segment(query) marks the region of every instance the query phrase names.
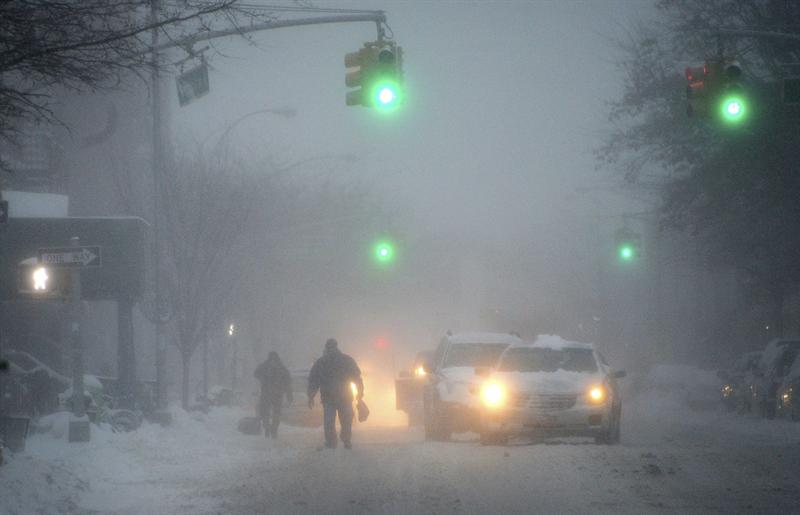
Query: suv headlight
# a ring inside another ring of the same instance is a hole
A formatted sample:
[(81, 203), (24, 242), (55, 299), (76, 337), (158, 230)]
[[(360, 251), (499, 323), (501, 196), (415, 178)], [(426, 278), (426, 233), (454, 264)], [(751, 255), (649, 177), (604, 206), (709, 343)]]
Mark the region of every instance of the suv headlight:
[(598, 385), (590, 388), (587, 393), (587, 400), (589, 404), (601, 404), (607, 401), (608, 393), (606, 386)]
[(507, 398), (507, 390), (503, 385), (497, 382), (491, 381), (482, 385), (481, 390), (481, 398), (485, 406), (492, 408), (502, 407), (505, 403)]

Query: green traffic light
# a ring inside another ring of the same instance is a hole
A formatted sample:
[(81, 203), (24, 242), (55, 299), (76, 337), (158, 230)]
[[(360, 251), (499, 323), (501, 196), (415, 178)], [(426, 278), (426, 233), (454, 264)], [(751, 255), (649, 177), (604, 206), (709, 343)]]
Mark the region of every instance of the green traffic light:
[(619, 256), (621, 260), (626, 261), (631, 261), (635, 256), (635, 249), (630, 245), (625, 244), (619, 248)]
[(374, 249), (376, 261), (381, 264), (386, 264), (391, 263), (394, 259), (394, 249), (391, 243), (386, 241), (381, 241), (376, 244)]
[(747, 106), (745, 101), (740, 95), (728, 95), (723, 98), (720, 106), (722, 119), (728, 123), (739, 123), (745, 119), (747, 112)]
[(401, 102), (402, 93), (398, 83), (392, 80), (378, 80), (371, 89), (372, 105), (385, 111), (395, 110)]

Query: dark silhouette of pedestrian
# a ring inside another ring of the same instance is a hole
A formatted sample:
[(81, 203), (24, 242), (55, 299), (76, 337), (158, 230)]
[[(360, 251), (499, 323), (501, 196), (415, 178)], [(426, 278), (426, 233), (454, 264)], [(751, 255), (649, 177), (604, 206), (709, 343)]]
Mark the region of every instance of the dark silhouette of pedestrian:
[(313, 408), (315, 395), (319, 390), (323, 407), (325, 442), (326, 447), (334, 449), (337, 445), (337, 436), (335, 422), (337, 414), (341, 428), (339, 437), (345, 448), (350, 449), (351, 443), (353, 412), (353, 388), (351, 384), (355, 384), (357, 401), (363, 398), (364, 388), (360, 370), (353, 358), (341, 352), (335, 339), (327, 339), (323, 355), (314, 364), (309, 374), (308, 395), (309, 408)]
[(293, 401), (291, 385), (291, 376), (288, 370), (281, 361), (277, 353), (273, 351), (268, 354), (268, 359), (257, 367), (254, 374), (261, 384), (261, 394), (259, 402), (259, 415), (263, 423), (265, 435), (276, 439), (280, 422), (282, 401), (285, 394), (289, 404)]

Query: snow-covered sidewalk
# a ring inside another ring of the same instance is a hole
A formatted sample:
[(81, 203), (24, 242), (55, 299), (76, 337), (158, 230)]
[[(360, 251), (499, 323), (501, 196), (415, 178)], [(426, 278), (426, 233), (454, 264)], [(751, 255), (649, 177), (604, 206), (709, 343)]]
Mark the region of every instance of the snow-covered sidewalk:
[[(242, 409), (218, 408), (206, 414), (173, 410), (173, 424), (167, 428), (146, 423), (137, 431), (129, 433), (113, 433), (108, 426), (92, 426), (92, 441), (87, 443), (66, 443), (67, 413), (51, 416), (52, 428), (48, 433), (30, 435), (25, 452), (10, 455), (7, 463), (0, 468), (0, 513), (25, 515), (33, 513), (165, 513), (175, 511), (204, 511), (203, 506), (186, 506), (186, 500), (197, 496), (185, 494), (193, 491), (195, 483), (217, 479), (222, 481), (242, 464), (260, 460), (279, 460), (291, 458), (294, 451), (286, 446), (273, 445), (262, 436), (244, 435), (236, 430), (237, 420), (246, 414)], [(281, 429), (303, 432), (307, 430), (286, 427)]]

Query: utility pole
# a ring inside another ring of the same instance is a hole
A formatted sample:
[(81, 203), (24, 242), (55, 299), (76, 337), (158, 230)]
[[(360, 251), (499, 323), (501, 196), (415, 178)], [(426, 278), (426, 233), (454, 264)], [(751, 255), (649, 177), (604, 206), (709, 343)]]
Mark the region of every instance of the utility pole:
[[(82, 308), (81, 289), (81, 274), (80, 267), (71, 267), (70, 272), (71, 288), (70, 295), (72, 362), (72, 417), (69, 423), (68, 432), (68, 442), (86, 442), (90, 440), (90, 424), (86, 417), (85, 402), (83, 350), (81, 335)], [(80, 247), (79, 237), (71, 237), (70, 242), (70, 247), (76, 248)]]
[[(152, 147), (153, 203), (153, 214), (152, 218), (153, 234), (153, 267), (154, 293), (155, 359), (156, 377), (155, 400), (157, 410), (166, 409), (165, 359), (166, 351), (163, 336), (163, 317), (162, 313), (163, 303), (161, 287), (161, 265), (160, 208), (161, 184), (164, 166), (164, 144), (162, 130), (162, 122), (160, 80), (160, 54), (157, 49), (159, 45), (159, 29), (155, 27), (151, 30), (151, 43), (153, 50), (151, 57)], [(151, 24), (156, 25), (159, 17), (160, 5), (160, 0), (151, 0)]]

